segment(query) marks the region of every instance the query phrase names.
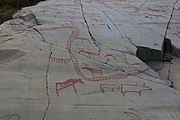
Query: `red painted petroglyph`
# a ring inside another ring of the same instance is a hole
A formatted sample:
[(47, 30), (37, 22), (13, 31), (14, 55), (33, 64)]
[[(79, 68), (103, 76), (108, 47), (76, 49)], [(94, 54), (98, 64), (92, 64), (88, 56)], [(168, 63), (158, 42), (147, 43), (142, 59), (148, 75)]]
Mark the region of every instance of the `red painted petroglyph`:
[(20, 23), (18, 24), (14, 21), (16, 20), (10, 20), (10, 24), (12, 29), (13, 30), (17, 32), (24, 32), (26, 29), (23, 28), (18, 25), (22, 25)]
[(81, 40), (81, 43), (85, 42), (83, 41), (88, 41), (90, 44), (90, 40), (87, 38), (82, 38), (78, 37), (75, 39), (80, 40)]
[(52, 56), (51, 61), (55, 63), (59, 63), (66, 64), (70, 62), (72, 60), (70, 58), (66, 59), (59, 58), (53, 57)]
[(90, 78), (85, 78), (85, 80), (90, 81), (94, 81), (94, 82), (98, 81), (109, 80), (113, 80), (124, 79), (128, 77), (130, 75), (127, 73), (119, 73), (119, 74), (107, 76), (98, 77)]
[(71, 51), (71, 45), (74, 40), (78, 37), (79, 33), (79, 29), (77, 28), (74, 29), (76, 30), (72, 30), (72, 32), (67, 42), (67, 46), (68, 52), (69, 54), (75, 69), (78, 75), (82, 77), (83, 79), (87, 79), (86, 78), (83, 74), (78, 66), (79, 62), (78, 64), (78, 61), (74, 55)]
[[(147, 66), (148, 67), (144, 67), (145, 65), (146, 64), (141, 64), (144, 65), (143, 68), (144, 69), (137, 70), (133, 72), (129, 73), (122, 72), (124, 73), (119, 73), (112, 75), (108, 76), (96, 77), (98, 76), (91, 78), (84, 78), (85, 80), (90, 81), (98, 81), (109, 80), (113, 80), (124, 79), (128, 77), (129, 76), (136, 76), (149, 70), (151, 70), (151, 68)], [(142, 63), (136, 63), (136, 65), (140, 64)]]
[(170, 8), (166, 5), (158, 5), (155, 7), (160, 8)]
[(7, 115), (0, 117), (1, 118), (7, 118), (9, 120), (20, 120), (20, 115), (16, 114), (9, 114), (11, 115)]
[[(96, 81), (111, 80), (124, 79), (128, 77), (128, 76), (137, 75), (147, 71), (151, 69), (148, 67), (147, 69), (147, 67), (140, 70), (134, 71), (136, 72), (128, 73), (119, 73), (114, 75), (106, 76), (102, 76), (102, 70), (98, 69), (91, 68), (87, 66), (86, 65), (83, 69), (90, 71), (92, 74), (92, 78), (88, 78), (85, 76), (84, 75), (80, 69), (78, 65), (79, 65), (78, 61), (77, 59), (71, 51), (71, 46), (74, 41), (75, 40), (81, 37), (78, 37), (79, 33), (79, 29), (75, 27), (58, 27), (64, 29), (70, 29), (68, 28), (72, 29), (72, 32), (67, 42), (67, 49), (70, 56), (70, 58), (74, 66), (74, 68), (79, 76), (80, 76), (85, 80), (90, 81), (94, 81), (94, 82)], [(53, 29), (52, 26), (51, 29)], [(95, 73), (96, 75), (96, 76), (94, 75)], [(83, 49), (82, 51), (84, 51)]]
[(123, 84), (119, 85), (113, 84), (100, 84), (100, 88), (103, 93), (108, 92), (115, 92), (119, 91), (124, 97), (126, 93), (138, 93), (139, 96), (141, 96), (143, 91), (152, 91), (152, 89), (148, 86), (146, 86), (144, 82), (142, 85), (137, 83), (135, 84)]
[(86, 50), (82, 49), (84, 48), (79, 48), (79, 52), (78, 50), (79, 53), (84, 53), (88, 55), (89, 57), (93, 56), (97, 56), (101, 58), (100, 53), (101, 52), (93, 52)]
[(79, 83), (83, 84), (85, 83), (81, 80), (83, 79), (69, 79), (64, 82), (56, 82), (56, 93), (58, 97), (59, 95), (58, 91), (62, 90), (63, 89), (68, 87), (73, 86), (74, 91), (77, 95), (77, 91), (75, 87), (75, 84)]
[(100, 88), (103, 93), (108, 92), (115, 92), (120, 91), (120, 86), (113, 84), (102, 84), (101, 83)]
[(176, 10), (180, 10), (180, 6), (179, 8), (175, 9)]
[(173, 33), (172, 34), (179, 38), (180, 38), (180, 32), (178, 30), (177, 32)]
[(96, 77), (97, 75), (101, 77), (102, 77), (102, 70), (101, 69), (97, 69), (89, 67), (87, 66), (89, 65), (82, 63), (86, 66), (81, 68), (91, 72), (94, 79), (96, 73)]
[[(167, 22), (141, 22), (143, 23), (138, 23), (138, 25), (145, 24), (167, 24)], [(176, 21), (178, 22), (171, 22), (171, 24), (178, 24), (179, 26), (180, 22)]]
[(148, 10), (154, 12), (159, 12), (157, 13), (162, 12), (164, 12), (165, 14), (166, 10), (162, 10), (156, 9), (148, 8)]
[(124, 112), (124, 115), (127, 117), (132, 119), (133, 120), (142, 120), (140, 116), (132, 112)]
[(143, 91), (152, 91), (152, 87), (151, 89), (150, 87), (145, 85), (145, 83), (144, 83), (141, 85), (137, 83), (135, 84), (121, 84), (121, 92), (124, 97), (126, 95), (124, 94), (131, 93), (138, 93), (139, 95), (140, 96), (141, 96)]

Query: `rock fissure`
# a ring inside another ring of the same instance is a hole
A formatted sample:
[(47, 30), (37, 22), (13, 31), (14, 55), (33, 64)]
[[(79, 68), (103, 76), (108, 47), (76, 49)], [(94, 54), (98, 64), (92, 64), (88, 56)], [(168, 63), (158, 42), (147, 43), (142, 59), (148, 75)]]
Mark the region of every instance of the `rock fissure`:
[(51, 58), (52, 54), (52, 50), (49, 55), (47, 68), (45, 76), (45, 82), (46, 94), (48, 101), (48, 102), (43, 115), (42, 120), (45, 120), (48, 110), (50, 106), (51, 100), (50, 101), (49, 88), (49, 82), (48, 77), (50, 66)]

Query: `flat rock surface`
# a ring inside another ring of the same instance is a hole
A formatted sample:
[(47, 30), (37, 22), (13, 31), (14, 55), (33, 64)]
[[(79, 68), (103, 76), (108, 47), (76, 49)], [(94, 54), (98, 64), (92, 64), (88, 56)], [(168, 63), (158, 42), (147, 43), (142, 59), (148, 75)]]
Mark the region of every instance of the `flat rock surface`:
[[(152, 69), (136, 57), (137, 46), (141, 46), (160, 51), (165, 37), (169, 38), (176, 49), (180, 49), (180, 0), (48, 0), (40, 3), (34, 6), (24, 8), (13, 16), (13, 19), (3, 23), (0, 27), (0, 119), (5, 120), (179, 120), (180, 116), (180, 91), (171, 88), (169, 82), (165, 80), (161, 80), (159, 74)], [(179, 64), (179, 57), (172, 61), (172, 70), (177, 72), (171, 73), (171, 78), (175, 79), (178, 88), (180, 78), (179, 73), (180, 69)]]

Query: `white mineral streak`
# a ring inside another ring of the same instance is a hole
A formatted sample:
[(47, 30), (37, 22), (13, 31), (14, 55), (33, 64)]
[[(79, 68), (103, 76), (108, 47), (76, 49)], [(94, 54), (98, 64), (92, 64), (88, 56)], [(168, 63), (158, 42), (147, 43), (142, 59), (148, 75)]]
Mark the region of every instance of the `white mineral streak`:
[[(0, 26), (0, 119), (5, 120), (180, 120), (180, 91), (170, 88), (167, 80), (174, 81), (173, 86), (180, 89), (180, 62), (179, 58), (174, 56), (169, 70), (169, 65), (167, 65), (169, 71), (164, 67), (159, 71), (162, 79), (164, 75), (165, 80), (161, 80), (158, 73), (154, 71), (135, 56), (138, 45), (161, 52), (162, 44), (165, 36), (170, 39), (174, 48), (176, 48), (176, 56), (180, 55), (179, 53), (180, 45), (180, 1), (176, 0), (51, 0), (41, 2), (34, 6), (24, 8), (13, 16), (14, 19), (7, 21)], [(164, 63), (165, 66), (170, 63)]]

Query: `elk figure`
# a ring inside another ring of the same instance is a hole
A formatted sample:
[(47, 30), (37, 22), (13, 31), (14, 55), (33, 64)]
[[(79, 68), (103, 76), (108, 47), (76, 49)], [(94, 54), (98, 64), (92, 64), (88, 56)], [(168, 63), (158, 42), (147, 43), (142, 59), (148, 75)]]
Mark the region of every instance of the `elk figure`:
[(58, 97), (59, 95), (58, 91), (59, 91), (63, 89), (68, 87), (73, 86), (73, 88), (76, 94), (77, 94), (77, 91), (75, 87), (75, 84), (78, 83), (84, 84), (85, 83), (81, 80), (83, 79), (78, 78), (80, 79), (69, 79), (64, 82), (56, 82), (56, 92)]
[(152, 87), (151, 89), (150, 87), (145, 85), (145, 83), (144, 83), (141, 85), (140, 86), (137, 82), (136, 84), (121, 84), (121, 92), (123, 96), (127, 93), (129, 92), (130, 93), (138, 93), (140, 97), (142, 93), (144, 91), (152, 91)]
[(92, 73), (93, 79), (95, 76), (95, 74), (99, 74), (101, 78), (102, 76), (102, 70), (101, 69), (97, 69), (89, 67), (88, 66), (88, 65), (84, 63), (82, 63), (86, 66), (81, 68), (88, 71), (90, 71)]
[(86, 54), (91, 58), (91, 56), (99, 56), (101, 59), (100, 52), (92, 52), (82, 49), (84, 48), (79, 48), (79, 51), (77, 52), (81, 53), (85, 53)]

